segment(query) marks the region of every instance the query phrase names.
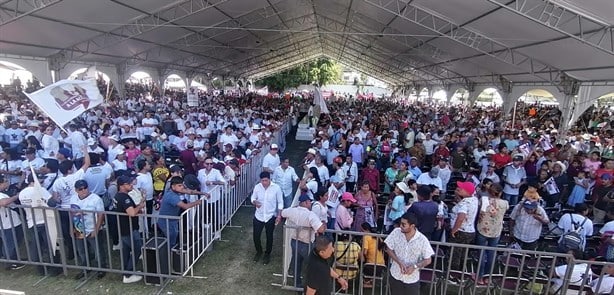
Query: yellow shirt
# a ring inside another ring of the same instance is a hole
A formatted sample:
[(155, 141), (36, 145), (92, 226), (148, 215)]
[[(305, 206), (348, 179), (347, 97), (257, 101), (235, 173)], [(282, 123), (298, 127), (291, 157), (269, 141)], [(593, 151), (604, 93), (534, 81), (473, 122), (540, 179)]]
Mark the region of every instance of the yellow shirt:
[(363, 236), (363, 252), (366, 252), (365, 259), (365, 263), (371, 263), (381, 265), (385, 265), (384, 254), (382, 250), (378, 248), (378, 241), (376, 237), (368, 236)]
[[(335, 245), (335, 257), (336, 261), (335, 266), (335, 271), (342, 277), (347, 280), (354, 279), (357, 275), (359, 267), (358, 262), (360, 255), (361, 249), (357, 242), (337, 241)], [(349, 248), (345, 251), (348, 246)], [(343, 255), (344, 251), (346, 253)]]
[(169, 170), (165, 167), (158, 167), (153, 170), (152, 174), (154, 183), (153, 182), (154, 190), (156, 191), (160, 191), (164, 190), (165, 182), (165, 181), (160, 180), (158, 176), (161, 175), (166, 175), (167, 179), (170, 174)]

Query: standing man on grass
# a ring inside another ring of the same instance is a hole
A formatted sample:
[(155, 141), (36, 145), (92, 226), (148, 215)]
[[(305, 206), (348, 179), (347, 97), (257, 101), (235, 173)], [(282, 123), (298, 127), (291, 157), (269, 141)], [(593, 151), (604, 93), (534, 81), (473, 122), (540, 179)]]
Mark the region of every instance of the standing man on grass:
[[(263, 265), (267, 265), (270, 261), (270, 254), (272, 250), (273, 236), (274, 228), (281, 220), (281, 212), (284, 208), (283, 195), (281, 188), (276, 184), (271, 181), (271, 176), (269, 172), (264, 171), (260, 173), (260, 182), (254, 187), (251, 199), (252, 204), (256, 207), (255, 215), (253, 221), (253, 239), (256, 250), (256, 254), (254, 258), (254, 262), (258, 262), (262, 256)], [(266, 248), (263, 256), (263, 251), (261, 243), (261, 236), (262, 232), (266, 227)]]

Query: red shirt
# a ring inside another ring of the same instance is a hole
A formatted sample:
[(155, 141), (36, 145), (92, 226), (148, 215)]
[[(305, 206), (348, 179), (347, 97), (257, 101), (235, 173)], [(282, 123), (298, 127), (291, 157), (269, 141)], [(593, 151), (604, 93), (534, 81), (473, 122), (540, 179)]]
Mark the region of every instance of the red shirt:
[(504, 154), (498, 153), (494, 155), (493, 156), (493, 162), (495, 163), (495, 167), (498, 169), (502, 168), (503, 167), (512, 161), (512, 159), (511, 155), (507, 154)]
[(595, 179), (597, 187), (602, 185), (602, 181), (601, 176), (605, 174), (609, 174), (613, 176), (614, 176), (614, 170), (610, 170), (603, 168), (601, 168), (595, 171)]
[(379, 172), (377, 169), (373, 168), (364, 168), (362, 172), (362, 181), (368, 181), (369, 183), (370, 189), (374, 192), (378, 192), (379, 190)]

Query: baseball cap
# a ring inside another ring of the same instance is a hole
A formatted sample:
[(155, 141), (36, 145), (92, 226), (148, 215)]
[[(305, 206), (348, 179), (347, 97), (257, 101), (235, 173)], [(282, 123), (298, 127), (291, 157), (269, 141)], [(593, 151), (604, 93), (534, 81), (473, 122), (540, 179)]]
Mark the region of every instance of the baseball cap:
[(403, 193), (410, 193), (410, 190), (406, 183), (402, 182), (400, 182), (396, 184), (396, 187), (400, 189)]
[(278, 145), (276, 144), (271, 144), (270, 150), (271, 149), (278, 149)]
[(601, 174), (601, 179), (604, 180), (612, 180), (613, 178), (613, 176), (611, 174), (607, 173), (602, 175)]
[(317, 153), (315, 149), (311, 148), (309, 148), (307, 152), (308, 153), (314, 155), (318, 154)]
[(341, 201), (351, 201), (353, 203), (357, 202), (356, 200), (351, 193), (347, 192), (345, 192), (342, 194)]
[(117, 178), (117, 185), (119, 186), (127, 184), (132, 184), (134, 178), (130, 176), (126, 175), (123, 175)]
[(74, 187), (75, 189), (79, 189), (88, 188), (88, 184), (87, 181), (80, 179), (82, 180), (77, 180), (75, 183)]
[(513, 161), (523, 161), (523, 159), (524, 159), (522, 155), (516, 155), (513, 157)]
[(531, 201), (527, 200), (523, 202), (523, 207), (529, 209), (533, 209), (537, 208), (538, 204), (537, 202), (533, 202)]
[(63, 155), (66, 159), (72, 158), (72, 154), (71, 150), (70, 150), (66, 148), (60, 148), (58, 151), (58, 153)]
[(438, 167), (434, 166), (435, 167), (432, 167), (429, 173), (430, 176), (433, 177), (438, 177), (440, 170)]
[(310, 201), (311, 200), (309, 196), (306, 194), (301, 194), (299, 197), (298, 201), (301, 202), (308, 201), (308, 200)]
[(465, 182), (457, 181), (457, 187), (462, 190), (463, 190), (469, 194), (469, 195), (473, 195), (473, 194), (475, 191), (475, 187), (473, 183), (471, 182)]

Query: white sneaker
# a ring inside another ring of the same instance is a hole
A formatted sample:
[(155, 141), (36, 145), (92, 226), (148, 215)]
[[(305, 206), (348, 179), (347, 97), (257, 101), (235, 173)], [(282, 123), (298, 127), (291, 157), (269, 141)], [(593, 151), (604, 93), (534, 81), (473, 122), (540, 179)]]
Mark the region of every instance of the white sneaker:
[(132, 283), (138, 282), (139, 281), (143, 279), (143, 277), (138, 275), (133, 275), (129, 276), (123, 276), (123, 283), (127, 284)]
[(113, 245), (112, 249), (113, 251), (117, 251), (121, 250), (121, 245), (119, 244), (115, 245)]
[(221, 231), (216, 231), (215, 236), (214, 234), (214, 239), (219, 240), (221, 239)]

